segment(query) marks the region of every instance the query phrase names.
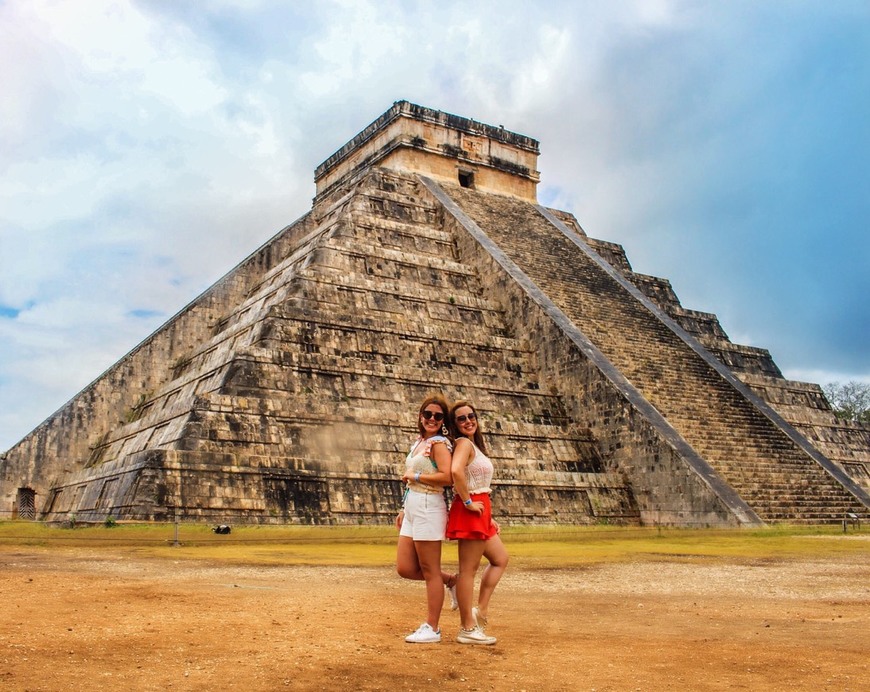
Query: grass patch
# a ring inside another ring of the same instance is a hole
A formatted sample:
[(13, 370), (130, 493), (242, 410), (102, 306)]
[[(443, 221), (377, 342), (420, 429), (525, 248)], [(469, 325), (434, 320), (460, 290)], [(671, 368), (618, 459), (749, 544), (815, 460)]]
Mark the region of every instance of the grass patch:
[[(124, 524), (59, 528), (38, 522), (0, 522), (0, 551), (7, 552), (23, 547), (57, 551), (72, 548), (134, 556), (253, 564), (383, 566), (394, 564), (396, 531), (390, 526), (234, 526), (230, 535), (214, 535), (209, 525), (180, 523), (177, 528), (174, 524)], [(842, 527), (799, 527), (781, 526), (748, 530), (639, 528), (635, 527), (505, 526), (502, 533), (515, 567), (542, 568), (569, 568), (604, 562), (651, 561), (680, 561), (722, 559), (742, 561), (802, 559), (870, 554), (870, 530), (842, 532)], [(456, 564), (456, 543), (447, 542), (442, 552), (445, 564)]]
[(870, 532), (842, 534), (842, 528), (822, 527), (795, 527), (779, 526), (754, 530), (625, 528), (580, 528), (567, 532), (557, 528), (550, 532), (524, 529), (506, 533), (505, 538), (510, 544), (512, 551), (524, 565), (542, 568), (560, 565), (567, 567), (604, 562), (717, 559), (748, 561), (778, 559), (803, 559), (814, 556), (823, 557), (856, 554), (870, 554)]

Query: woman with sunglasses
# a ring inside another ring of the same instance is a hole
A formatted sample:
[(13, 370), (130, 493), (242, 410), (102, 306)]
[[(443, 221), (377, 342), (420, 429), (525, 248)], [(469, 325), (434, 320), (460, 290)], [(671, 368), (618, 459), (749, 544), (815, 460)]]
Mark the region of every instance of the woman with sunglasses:
[[(462, 627), (457, 637), (458, 643), (492, 645), (497, 639), (485, 633), (489, 601), (508, 564), (508, 553), (500, 537), (498, 524), (493, 520), (490, 499), (493, 464), (486, 454), (486, 447), (475, 408), (468, 401), (456, 401), (449, 412), (449, 424), (456, 441), (452, 462), (454, 497), (450, 510), (446, 534), (448, 538), (458, 540), (459, 571), (456, 588)], [(472, 607), (475, 576), (483, 555), (489, 560), (481, 578), (477, 607)]]
[(402, 509), (395, 522), (400, 533), (397, 550), (397, 572), (402, 578), (425, 581), (427, 597), (427, 619), (416, 631), (405, 638), (408, 643), (438, 643), (441, 639), (439, 621), (444, 599), (445, 586), (450, 590), (451, 596), (455, 597), (456, 576), (441, 571), (441, 552), (447, 520), (447, 509), (443, 489), (451, 483), (451, 456), (453, 445), (447, 434), (445, 421), (449, 408), (446, 400), (439, 394), (425, 398), (420, 407), (417, 423), (419, 434), (406, 458), (406, 469), (402, 479), (407, 485)]

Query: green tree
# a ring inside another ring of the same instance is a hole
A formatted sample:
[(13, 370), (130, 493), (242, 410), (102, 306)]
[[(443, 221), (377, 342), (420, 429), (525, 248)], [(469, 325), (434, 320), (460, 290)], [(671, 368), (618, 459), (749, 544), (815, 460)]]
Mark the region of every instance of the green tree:
[(866, 423), (870, 423), (870, 382), (850, 381), (846, 383), (833, 382), (823, 386), (823, 391), (835, 414), (839, 419)]

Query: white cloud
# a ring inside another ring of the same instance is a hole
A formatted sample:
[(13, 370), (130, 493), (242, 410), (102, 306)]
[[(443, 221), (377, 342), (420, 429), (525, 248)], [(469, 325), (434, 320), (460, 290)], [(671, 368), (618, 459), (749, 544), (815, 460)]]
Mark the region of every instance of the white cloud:
[(821, 369), (785, 369), (782, 374), (788, 379), (801, 382), (815, 383), (823, 386), (835, 382), (844, 383), (852, 381), (870, 383), (870, 374), (856, 374), (852, 372), (844, 372)]

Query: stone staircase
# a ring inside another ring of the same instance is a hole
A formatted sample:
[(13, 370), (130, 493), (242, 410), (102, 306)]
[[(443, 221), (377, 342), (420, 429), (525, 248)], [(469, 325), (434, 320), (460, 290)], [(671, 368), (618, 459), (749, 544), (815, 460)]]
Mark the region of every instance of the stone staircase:
[(692, 336), (758, 396), (801, 434), (822, 454), (835, 463), (866, 491), (870, 492), (870, 426), (837, 419), (820, 386), (816, 384), (789, 380), (784, 377), (767, 349), (732, 343), (715, 314), (683, 308), (667, 279), (634, 273), (621, 245), (588, 237), (572, 217), (563, 214), (560, 219), (575, 230), (589, 246), (630, 281), (648, 298)]
[(667, 421), (766, 522), (837, 522), (848, 512), (864, 513), (868, 508), (804, 450), (782, 429), (718, 372), (709, 359), (703, 357), (577, 245), (586, 241), (578, 234), (566, 234), (545, 218), (535, 205), (513, 198), (476, 192), (455, 186), (444, 187), (445, 191), (494, 243), (546, 294)]

